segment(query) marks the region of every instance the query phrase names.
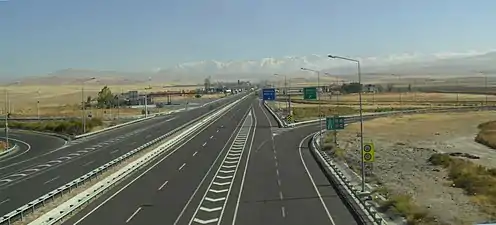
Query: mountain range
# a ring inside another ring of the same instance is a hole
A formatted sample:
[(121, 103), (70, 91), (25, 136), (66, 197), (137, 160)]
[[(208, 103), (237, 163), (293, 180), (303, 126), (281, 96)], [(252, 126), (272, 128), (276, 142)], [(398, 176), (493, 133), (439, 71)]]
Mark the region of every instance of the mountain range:
[[(42, 76), (28, 77), (20, 82), (28, 84), (67, 84), (78, 82), (85, 77), (97, 77), (101, 82), (111, 84), (129, 84), (151, 81), (156, 82), (179, 83), (202, 83), (204, 78), (211, 76), (213, 80), (233, 81), (238, 79), (261, 80), (274, 78), (273, 73), (285, 74), (289, 77), (309, 77), (305, 72), (299, 69), (303, 67), (341, 76), (356, 75), (356, 64), (342, 60), (331, 59), (324, 55), (313, 54), (308, 56), (290, 56), (278, 58), (265, 58), (257, 60), (223, 61), (210, 60), (182, 63), (169, 68), (162, 68), (156, 69), (151, 72), (136, 72), (100, 71), (85, 69), (65, 69)], [(496, 50), (486, 52), (449, 53), (431, 54), (413, 54), (391, 55), (383, 57), (371, 57), (357, 58), (361, 63), (362, 74), (388, 75), (393, 74), (412, 76), (432, 75), (441, 76), (460, 76), (473, 75), (479, 73), (496, 74)]]

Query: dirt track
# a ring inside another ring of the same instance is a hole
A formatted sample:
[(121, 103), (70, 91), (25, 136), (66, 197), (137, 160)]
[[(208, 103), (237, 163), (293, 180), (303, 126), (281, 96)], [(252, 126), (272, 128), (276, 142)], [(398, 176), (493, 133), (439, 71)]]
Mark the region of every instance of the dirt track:
[[(463, 113), (429, 114), (382, 118), (365, 122), (364, 137), (366, 141), (373, 141), (376, 147), (376, 161), (374, 165), (374, 172), (380, 182), (388, 188), (398, 193), (407, 193), (413, 196), (417, 204), (427, 207), (439, 220), (451, 224), (468, 224), (487, 220), (487, 216), (479, 212), (477, 208), (464, 193), (461, 189), (450, 187), (450, 183), (446, 178), (447, 174), (438, 168), (428, 164), (427, 160), (434, 152), (457, 152), (468, 153), (481, 157), (472, 161), (488, 167), (496, 167), (496, 154), (494, 150), (474, 142), (474, 138), (478, 131), (477, 125), (484, 122), (495, 120), (494, 112), (466, 112)], [(359, 129), (359, 124), (352, 124), (338, 134), (339, 146), (347, 150), (345, 156), (349, 164), (357, 165), (359, 158), (358, 152), (359, 140), (357, 136)]]

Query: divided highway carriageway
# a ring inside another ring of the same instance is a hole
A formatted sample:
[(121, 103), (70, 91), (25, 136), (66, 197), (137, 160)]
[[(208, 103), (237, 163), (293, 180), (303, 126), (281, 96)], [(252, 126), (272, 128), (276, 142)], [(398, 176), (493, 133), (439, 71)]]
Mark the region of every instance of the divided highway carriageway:
[(63, 147), (33, 155), (16, 157), (10, 160), (0, 162), (0, 215), (4, 215), (29, 202), (71, 181), (145, 143), (169, 132), (182, 125), (217, 109), (240, 98), (240, 96), (234, 96), (213, 103), (207, 106), (165, 116), (161, 116), (112, 130), (90, 137), (69, 142)]
[(199, 131), (177, 146), (167, 154), (159, 157), (74, 214), (62, 224), (72, 224), (85, 225), (106, 224), (154, 225), (229, 224), (276, 224), (280, 225), (319, 224), (357, 224), (351, 214), (334, 191), (305, 147), (309, 136), (319, 128), (314, 125), (299, 129), (294, 128), (278, 128), (275, 119), (268, 113), (259, 100), (253, 96), (247, 98), (211, 124)]

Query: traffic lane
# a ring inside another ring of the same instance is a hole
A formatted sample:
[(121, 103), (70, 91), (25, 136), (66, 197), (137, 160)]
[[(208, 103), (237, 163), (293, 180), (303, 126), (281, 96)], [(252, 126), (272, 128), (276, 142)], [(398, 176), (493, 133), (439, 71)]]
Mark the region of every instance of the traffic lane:
[[(254, 147), (251, 154), (246, 171), (245, 181), (241, 191), (239, 205), (230, 205), (231, 208), (238, 207), (237, 215), (234, 219), (237, 225), (268, 224), (284, 224), (285, 221), (284, 207), (280, 190), (281, 181), (278, 175), (278, 163), (275, 150), (276, 150), (272, 137), (271, 124), (270, 117), (265, 115), (261, 107), (254, 107), (255, 116), (257, 117), (257, 127), (255, 134)], [(223, 220), (225, 224), (231, 222), (232, 218), (227, 217)]]
[[(19, 131), (9, 131), (9, 139), (13, 140), (20, 144), (21, 148), (23, 148), (8, 156), (4, 157), (0, 160), (0, 172), (2, 167), (11, 163), (36, 155), (42, 154), (49, 151), (54, 149), (59, 148), (66, 144), (66, 140), (56, 136), (47, 134), (37, 133), (32, 132), (28, 131)], [(5, 139), (4, 132), (2, 135), (0, 132), (1, 137), (0, 138)]]
[(71, 181), (125, 153), (149, 141), (166, 133), (170, 130), (176, 128), (176, 126), (160, 126), (157, 128), (146, 131), (143, 135), (131, 137), (122, 142), (112, 146), (103, 147), (98, 150), (94, 150), (90, 151), (81, 157), (73, 158), (65, 163), (61, 163), (45, 169), (36, 173), (32, 176), (20, 177), (19, 181), (9, 183), (2, 185), (0, 182), (0, 195), (10, 200), (0, 206), (0, 214), (7, 213)]
[[(39, 154), (23, 160), (18, 160), (10, 162), (2, 167), (0, 167), (1, 174), (0, 179), (9, 175), (13, 174), (32, 168), (37, 165), (44, 164), (53, 160), (57, 160), (61, 157), (66, 157), (75, 158), (78, 156), (73, 154), (85, 155), (84, 153), (78, 152), (87, 148), (101, 149), (110, 147), (109, 144), (114, 144), (123, 143), (125, 144), (128, 139), (120, 138), (118, 142), (116, 139), (123, 136), (117, 136), (103, 141), (94, 140), (87, 142), (83, 145), (78, 145), (66, 146), (48, 151), (42, 154)], [(147, 128), (143, 128), (137, 131), (132, 131), (124, 135), (131, 136), (128, 138), (144, 138), (137, 132), (141, 133), (145, 131), (149, 128), (151, 128), (173, 121), (167, 120), (161, 121), (155, 121), (155, 123)], [(65, 159), (63, 163), (68, 163), (71, 161)], [(170, 130), (174, 129), (171, 126)], [(128, 135), (133, 133), (133, 136)], [(0, 186), (2, 185), (0, 182)]]
[[(214, 161), (213, 157), (218, 155), (223, 145), (227, 142), (231, 134), (237, 130), (236, 121), (241, 120), (240, 114), (244, 107), (239, 107), (225, 115), (184, 145), (171, 155), (133, 183), (123, 181), (115, 190), (119, 193), (105, 203), (105, 201), (116, 192), (110, 191), (68, 220), (65, 224), (74, 224), (84, 217), (80, 224), (123, 224), (141, 206), (142, 210), (131, 221), (136, 224), (137, 221), (150, 219), (151, 223), (139, 223), (143, 224), (172, 224), (181, 211), (180, 205), (185, 204), (187, 200), (205, 174), (205, 169)], [(135, 173), (129, 180), (137, 178), (141, 173)], [(103, 203), (101, 207), (95, 208)], [(126, 188), (119, 192), (125, 186)], [(151, 216), (142, 216), (147, 214)]]
[(285, 224), (292, 224), (299, 225), (311, 220), (315, 224), (357, 224), (353, 216), (347, 208), (345, 203), (339, 197), (312, 156), (308, 146), (311, 134), (318, 131), (318, 128), (311, 129), (311, 126), (300, 129), (295, 129), (275, 137), (278, 154), (280, 176), (282, 183), (281, 190), (284, 195), (287, 220)]
[(250, 103), (241, 108), (224, 123), (221, 123), (226, 126), (226, 131), (218, 135), (222, 140), (217, 141), (215, 146), (204, 151), (200, 151), (189, 165), (194, 165), (184, 171), (184, 176), (188, 179), (179, 179), (168, 187), (168, 191), (163, 193), (158, 199), (160, 199), (155, 207), (143, 209), (140, 213), (140, 216), (131, 220), (130, 224), (156, 224), (159, 222), (162, 224), (188, 224), (191, 218), (202, 199), (204, 194), (213, 178), (223, 159), (226, 155), (235, 138), (248, 111)]
[[(142, 127), (134, 131), (132, 125), (119, 128), (120, 132), (113, 132), (111, 134), (104, 132), (105, 135), (99, 136), (96, 138), (91, 138), (75, 145), (70, 144), (64, 147), (37, 156), (0, 167), (0, 170), (3, 175), (10, 174), (14, 174), (20, 171), (32, 168), (33, 166), (45, 164), (47, 162), (63, 157), (67, 157), (71, 154), (82, 154), (77, 152), (89, 148), (101, 148), (101, 144), (115, 143), (123, 142), (127, 146), (129, 142), (128, 138), (129, 134), (137, 133), (140, 139), (144, 137), (144, 139), (152, 140), (161, 135), (159, 132), (167, 133), (178, 127), (203, 115), (213, 110), (214, 109), (202, 108), (180, 113), (175, 117), (167, 116), (163, 116), (151, 119), (150, 121), (145, 121), (138, 123)], [(144, 135), (140, 133), (149, 129), (154, 134), (160, 134), (153, 137), (152, 138), (148, 132)], [(152, 129), (158, 126), (162, 126), (162, 124), (166, 126), (158, 132)], [(139, 143), (145, 143), (143, 139)], [(217, 102), (215, 104), (222, 104)]]

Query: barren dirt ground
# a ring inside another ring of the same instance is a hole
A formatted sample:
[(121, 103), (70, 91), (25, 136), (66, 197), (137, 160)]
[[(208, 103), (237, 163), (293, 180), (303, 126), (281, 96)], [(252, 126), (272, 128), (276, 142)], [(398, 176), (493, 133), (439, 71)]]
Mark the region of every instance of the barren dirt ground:
[[(496, 151), (475, 142), (474, 138), (478, 131), (477, 126), (478, 124), (496, 119), (494, 112), (466, 112), (464, 113), (428, 114), (375, 119), (364, 123), (364, 137), (366, 142), (374, 141), (376, 152), (376, 162), (374, 162), (374, 173), (380, 182), (384, 184), (388, 189), (401, 194), (407, 193), (412, 196), (417, 204), (427, 207), (436, 218), (449, 224), (469, 224), (488, 220), (487, 216), (481, 213), (461, 189), (450, 187), (446, 172), (430, 165), (427, 161), (434, 152), (459, 152), (468, 153), (481, 157), (472, 161), (487, 167), (496, 167)], [(358, 150), (359, 142), (357, 135), (359, 131), (359, 124), (351, 124), (344, 130), (338, 133), (338, 143), (342, 149), (346, 149), (345, 157), (349, 164), (357, 165), (359, 158)]]

